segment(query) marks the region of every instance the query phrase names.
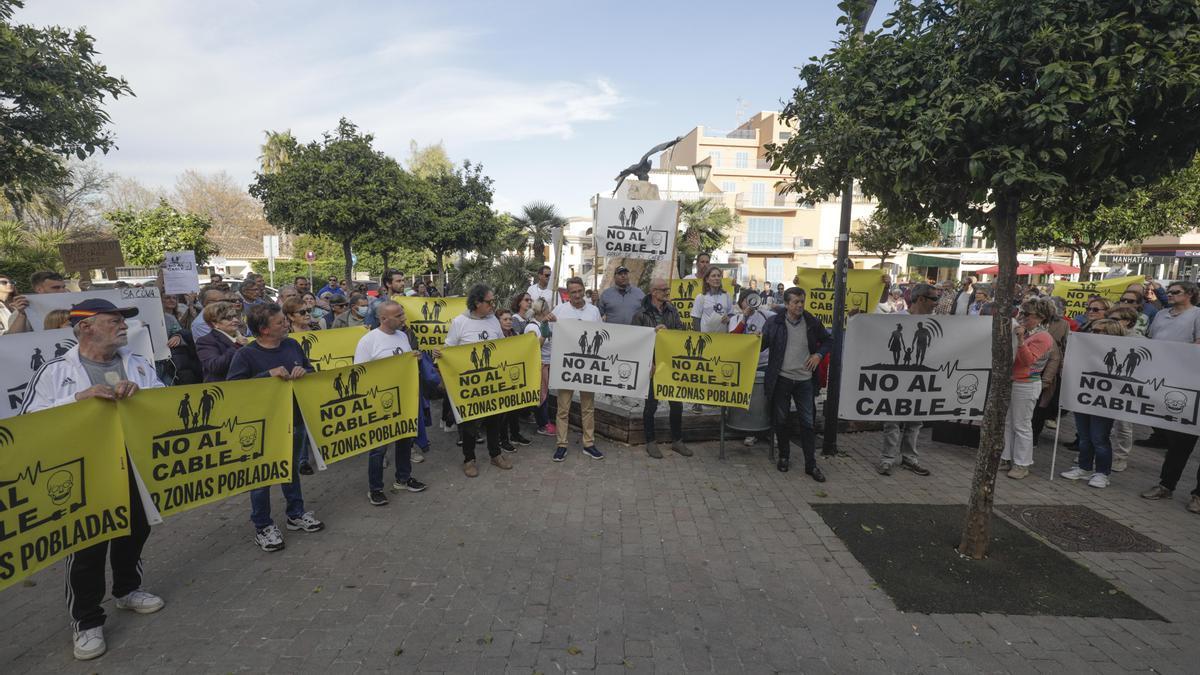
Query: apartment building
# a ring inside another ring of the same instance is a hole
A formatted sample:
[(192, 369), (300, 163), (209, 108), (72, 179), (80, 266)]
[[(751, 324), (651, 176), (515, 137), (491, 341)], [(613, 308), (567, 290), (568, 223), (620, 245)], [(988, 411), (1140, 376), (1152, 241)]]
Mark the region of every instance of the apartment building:
[[(792, 133), (775, 112), (764, 111), (756, 114), (732, 131), (717, 131), (701, 125), (691, 129), (678, 144), (659, 155), (659, 170), (650, 175), (664, 199), (692, 200), (701, 197), (716, 199), (734, 211), (739, 220), (724, 251), (714, 252), (715, 261), (728, 265), (740, 283), (791, 282), (797, 266), (831, 265), (830, 253), (836, 250), (837, 204), (799, 203), (795, 196), (781, 194), (784, 173), (772, 170), (766, 159), (766, 145), (786, 141)], [(705, 160), (712, 166), (711, 174), (706, 185), (696, 186), (690, 167)], [(854, 218), (867, 217), (875, 206), (860, 196), (856, 199)], [(831, 231), (824, 226), (832, 218), (834, 225)]]

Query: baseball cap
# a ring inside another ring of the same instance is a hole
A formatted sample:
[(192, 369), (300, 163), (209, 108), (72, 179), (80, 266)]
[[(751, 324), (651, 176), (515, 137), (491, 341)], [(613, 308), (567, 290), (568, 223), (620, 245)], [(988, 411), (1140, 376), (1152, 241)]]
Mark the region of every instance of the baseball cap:
[(628, 273), (629, 269), (625, 266), (618, 266), (615, 271), (615, 273), (619, 274), (620, 273)]
[(126, 318), (130, 318), (138, 314), (138, 309), (134, 307), (119, 308), (109, 301), (101, 298), (91, 298), (72, 306), (69, 312), (69, 323), (73, 327), (85, 319), (100, 314), (119, 314)]

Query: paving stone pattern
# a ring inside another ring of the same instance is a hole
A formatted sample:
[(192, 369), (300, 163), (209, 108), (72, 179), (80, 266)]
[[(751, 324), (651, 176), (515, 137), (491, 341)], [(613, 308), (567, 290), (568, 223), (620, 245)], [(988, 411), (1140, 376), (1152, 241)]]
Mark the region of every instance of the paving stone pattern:
[[(1166, 618), (1166, 622), (1035, 616), (901, 614), (808, 504), (818, 502), (964, 503), (969, 488), (974, 451), (921, 439), (928, 479), (901, 470), (886, 478), (873, 471), (880, 440), (876, 432), (842, 436), (844, 456), (822, 462), (830, 482), (819, 486), (798, 470), (781, 475), (765, 460), (765, 446), (730, 445), (730, 460), (718, 462), (716, 443), (696, 444), (696, 457), (651, 459), (640, 449), (600, 443), (608, 458), (596, 462), (580, 455), (576, 432), (566, 463), (551, 463), (552, 440), (541, 436), (513, 457), (515, 468), (505, 473), (484, 462), (478, 479), (465, 479), (451, 435), (437, 431), (429, 461), (416, 466), (416, 476), (431, 485), (426, 493), (393, 495), (388, 507), (371, 507), (366, 500), (365, 456), (349, 459), (303, 481), (308, 504), (329, 526), (322, 534), (285, 533), (287, 550), (269, 555), (252, 544), (246, 496), (189, 512), (155, 528), (146, 550), (147, 587), (167, 598), (166, 609), (150, 617), (109, 610), (107, 656), (82, 664), (71, 658), (61, 563), (33, 577), (36, 584), (0, 592), (0, 672), (128, 673), (197, 672), (694, 673), (1110, 673), (1123, 672), (1194, 673), (1200, 656), (1200, 518), (1183, 509), (1196, 469), (1190, 466), (1173, 501), (1148, 503), (1136, 494), (1155, 483), (1162, 452), (1136, 448), (1128, 469), (1102, 491), (1060, 479), (1049, 483), (1049, 442), (1036, 452), (1035, 475), (1023, 481), (998, 478), (997, 504), (1083, 504), (1173, 549), (1165, 553), (1067, 553)], [(282, 514), (282, 497), (275, 491), (274, 507)]]

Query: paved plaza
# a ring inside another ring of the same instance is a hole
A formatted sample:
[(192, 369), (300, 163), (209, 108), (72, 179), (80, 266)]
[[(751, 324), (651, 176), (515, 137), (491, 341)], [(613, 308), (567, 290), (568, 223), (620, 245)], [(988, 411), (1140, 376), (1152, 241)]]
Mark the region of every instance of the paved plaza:
[[(886, 478), (873, 471), (880, 435), (870, 432), (841, 436), (846, 456), (823, 461), (830, 482), (819, 486), (797, 469), (782, 475), (767, 462), (763, 443), (747, 451), (736, 438), (726, 462), (717, 460), (717, 443), (694, 444), (695, 458), (650, 459), (641, 449), (601, 442), (608, 458), (596, 462), (580, 455), (576, 432), (567, 462), (551, 463), (551, 439), (540, 437), (513, 456), (515, 468), (505, 473), (483, 462), (479, 478), (465, 479), (452, 435), (433, 432), (435, 449), (414, 474), (431, 485), (426, 493), (393, 495), (389, 507), (371, 507), (366, 500), (366, 457), (351, 458), (303, 481), (307, 503), (329, 526), (320, 534), (285, 533), (287, 550), (265, 554), (253, 544), (246, 497), (238, 497), (175, 517), (155, 529), (146, 550), (146, 586), (167, 600), (166, 609), (149, 617), (118, 612), (106, 600), (108, 655), (84, 664), (72, 659), (60, 564), (0, 594), (0, 672), (262, 672), (629, 673), (911, 673), (915, 672), (1194, 673), (1200, 657), (1200, 519), (1183, 508), (1195, 474), (1194, 460), (1171, 503), (1146, 502), (1136, 494), (1155, 483), (1162, 451), (1135, 448), (1130, 467), (1104, 491), (1063, 480), (1048, 481), (1050, 430), (1036, 454), (1035, 475), (1023, 481), (998, 478), (997, 504), (1083, 504), (1171, 548), (1169, 553), (1067, 553), (1169, 621), (1165, 622), (1034, 616), (908, 614), (899, 612), (809, 505), (822, 502), (964, 503), (974, 457), (964, 448), (932, 443), (921, 433), (928, 479), (903, 471)], [(1059, 452), (1059, 470), (1067, 468), (1073, 455)], [(274, 489), (278, 523), (283, 501)]]

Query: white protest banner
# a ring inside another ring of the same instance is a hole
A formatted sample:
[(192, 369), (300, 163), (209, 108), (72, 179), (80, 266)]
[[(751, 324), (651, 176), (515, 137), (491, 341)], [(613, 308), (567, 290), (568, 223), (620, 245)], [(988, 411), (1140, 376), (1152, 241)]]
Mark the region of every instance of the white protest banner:
[(165, 252), (163, 267), (164, 291), (168, 294), (199, 293), (199, 281), (194, 251)]
[(841, 384), (842, 400), (840, 415), (843, 419), (914, 422), (981, 418), (991, 375), (991, 322), (989, 317), (964, 317), (923, 315), (861, 314), (851, 318), (847, 328)]
[(1200, 404), (1200, 345), (1135, 337), (1120, 337), (1087, 333), (1071, 333), (1064, 361), (1061, 397), (1062, 407), (1068, 410), (1193, 434), (1200, 433), (1197, 423)]
[(559, 321), (554, 324), (550, 368), (549, 389), (564, 389), (643, 398), (647, 396), (650, 379), (650, 367), (653, 357), (655, 332), (653, 328), (579, 321)]
[[(72, 328), (10, 334), (0, 337), (0, 395), (4, 396), (0, 404), (0, 419), (15, 416), (21, 408), (28, 383), (38, 369), (47, 362), (62, 356), (78, 343)], [(148, 328), (135, 319), (127, 320), (129, 345), (131, 351), (153, 361), (153, 356)]]
[(137, 318), (150, 329), (150, 338), (154, 348), (154, 360), (170, 359), (170, 350), (167, 346), (167, 336), (164, 317), (158, 289), (153, 287), (138, 288), (131, 287), (115, 289), (70, 293), (30, 294), (26, 296), (30, 303), (27, 312), (28, 320), (35, 331), (42, 330), (45, 315), (55, 309), (70, 309), (71, 306), (88, 299), (99, 298), (107, 300), (119, 307), (134, 306), (139, 310)]
[(595, 237), (598, 255), (609, 257), (647, 259), (658, 261), (669, 259), (677, 229), (678, 202), (673, 201), (612, 199), (598, 199)]

